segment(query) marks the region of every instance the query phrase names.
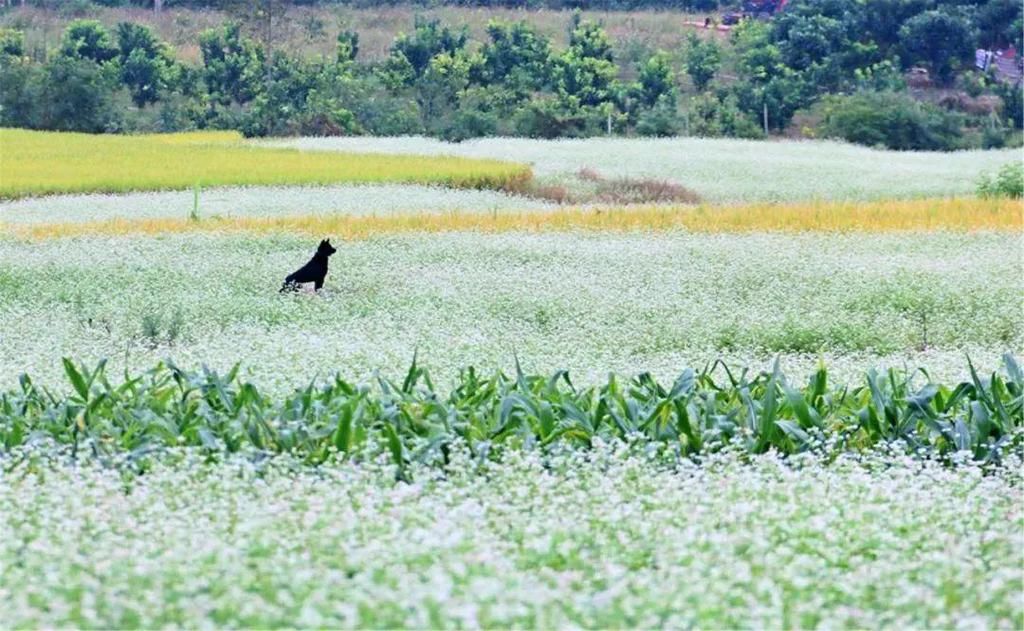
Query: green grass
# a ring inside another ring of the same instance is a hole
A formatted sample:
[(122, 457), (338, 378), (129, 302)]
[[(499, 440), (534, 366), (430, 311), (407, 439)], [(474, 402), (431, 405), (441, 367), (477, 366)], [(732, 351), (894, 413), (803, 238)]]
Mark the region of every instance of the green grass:
[(152, 190), (185, 190), (195, 186), (244, 185), (325, 184), (354, 182), (373, 183), (418, 183), (470, 188), (504, 188), (529, 177), (528, 167), (494, 160), (481, 160), (441, 156), (433, 157), (321, 153), (243, 146), (237, 134), (220, 132), (140, 136), (97, 135), (0, 129), (0, 199), (57, 193), (118, 192)]

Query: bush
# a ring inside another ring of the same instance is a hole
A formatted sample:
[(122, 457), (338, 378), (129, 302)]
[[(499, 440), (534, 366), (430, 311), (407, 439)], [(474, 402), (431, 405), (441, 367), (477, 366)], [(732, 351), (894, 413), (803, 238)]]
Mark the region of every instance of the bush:
[(58, 56), (44, 67), (44, 78), (39, 98), (38, 118), (33, 122), (35, 127), (60, 131), (71, 131), (93, 133), (122, 131), (125, 103), (117, 99), (125, 94), (120, 89), (116, 73), (89, 60)]
[(1002, 166), (994, 176), (986, 174), (981, 177), (977, 187), (978, 195), (982, 197), (997, 197), (1020, 198), (1024, 197), (1024, 164), (1017, 162), (1012, 162)]
[(651, 109), (642, 110), (637, 118), (636, 133), (643, 136), (672, 136), (677, 134), (679, 125), (679, 117), (674, 99), (661, 98)]
[(708, 93), (691, 98), (687, 115), (689, 134), (702, 137), (719, 137), (723, 136), (753, 139), (763, 138), (764, 134), (760, 126), (738, 107), (736, 98), (732, 95), (718, 96)]
[(869, 146), (879, 146), (899, 150), (938, 150), (947, 151), (961, 148), (960, 127), (961, 116), (947, 112), (931, 104), (917, 101), (909, 95), (891, 92), (861, 92), (847, 96), (832, 96), (825, 99), (823, 122), (820, 135)]

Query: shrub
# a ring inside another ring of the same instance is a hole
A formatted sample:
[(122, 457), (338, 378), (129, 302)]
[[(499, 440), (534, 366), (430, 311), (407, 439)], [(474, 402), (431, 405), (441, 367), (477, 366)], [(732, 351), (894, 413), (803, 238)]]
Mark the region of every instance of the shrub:
[(674, 136), (678, 131), (679, 119), (675, 99), (661, 98), (652, 108), (641, 111), (637, 118), (636, 133), (642, 136)]
[(880, 146), (900, 150), (952, 150), (960, 148), (960, 116), (943, 110), (931, 104), (917, 101), (908, 95), (891, 92), (861, 92), (848, 96), (832, 96), (825, 99), (823, 126), (820, 135), (869, 146)]
[(1020, 162), (1012, 162), (1002, 166), (994, 176), (986, 174), (980, 178), (977, 190), (980, 197), (997, 197), (1020, 198), (1024, 197), (1024, 165)]

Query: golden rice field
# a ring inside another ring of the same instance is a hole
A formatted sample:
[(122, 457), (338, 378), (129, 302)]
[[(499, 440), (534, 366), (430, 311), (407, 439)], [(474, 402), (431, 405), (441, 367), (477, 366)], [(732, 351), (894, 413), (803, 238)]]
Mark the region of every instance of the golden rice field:
[(924, 232), (940, 230), (962, 232), (987, 231), (1011, 232), (1024, 230), (1024, 212), (1019, 201), (1003, 199), (954, 198), (948, 199), (896, 200), (870, 202), (820, 202), (801, 204), (756, 204), (736, 206), (578, 208), (486, 214), (477, 212), (423, 213), (376, 216), (336, 215), (214, 218), (195, 220), (184, 218), (115, 219), (89, 222), (62, 222), (9, 225), (5, 231), (23, 238), (42, 239), (91, 235), (158, 234), (197, 232), (289, 233), (333, 236), (339, 239), (361, 239), (377, 235), (413, 233), (472, 232), (481, 233), (591, 231), (658, 231), (680, 230), (703, 233), (804, 232), (862, 232), (877, 233), (911, 231)]
[(0, 197), (9, 199), (44, 194), (94, 192), (111, 193), (148, 190), (180, 190), (196, 186), (313, 184), (390, 182), (430, 184), (467, 188), (503, 188), (530, 177), (528, 167), (496, 160), (450, 157), (391, 156), (350, 153), (317, 153), (286, 149), (241, 145), (241, 136), (233, 132), (196, 132), (181, 134), (137, 136), (99, 135), (0, 129)]

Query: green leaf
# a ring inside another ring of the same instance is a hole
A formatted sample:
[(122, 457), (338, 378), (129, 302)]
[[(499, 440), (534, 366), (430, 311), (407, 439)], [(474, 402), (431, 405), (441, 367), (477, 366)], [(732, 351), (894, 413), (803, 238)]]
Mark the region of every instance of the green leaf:
[(76, 391), (83, 401), (88, 401), (89, 395), (89, 389), (85, 379), (69, 358), (63, 358), (63, 362), (64, 370)]

